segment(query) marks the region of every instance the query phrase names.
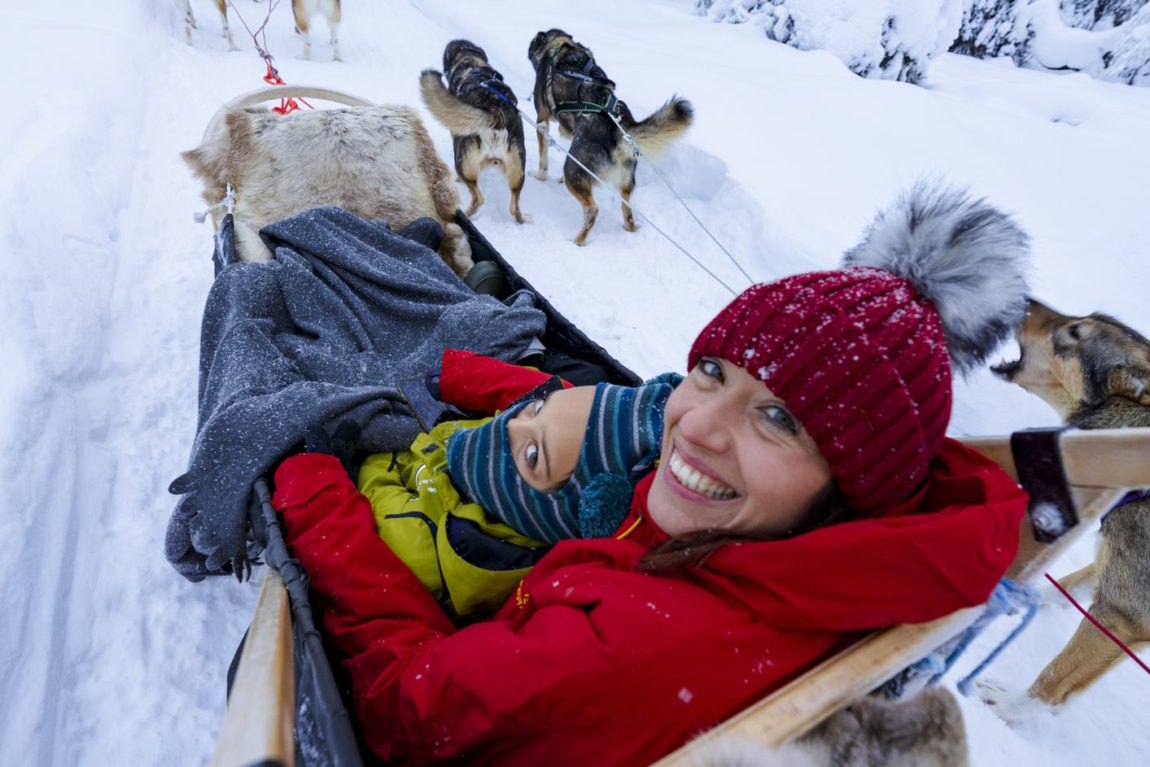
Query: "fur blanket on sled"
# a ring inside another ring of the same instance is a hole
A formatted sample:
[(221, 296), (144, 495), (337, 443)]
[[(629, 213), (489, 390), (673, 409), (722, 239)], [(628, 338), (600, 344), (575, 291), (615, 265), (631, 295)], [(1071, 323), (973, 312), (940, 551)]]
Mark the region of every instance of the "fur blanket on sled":
[(235, 229), (238, 258), (243, 261), (266, 261), (272, 257), (257, 233), (268, 224), (318, 206), (336, 206), (367, 219), (389, 221), (397, 230), (424, 216), (436, 219), (446, 232), (438, 253), (462, 277), (472, 265), (470, 246), (454, 218), (459, 207), (459, 195), (450, 170), (438, 154), (416, 111), (407, 106), (381, 105), (368, 107), (296, 111), (283, 116), (264, 109), (234, 109), (211, 123), (200, 146), (181, 155), (204, 184), (203, 198), (210, 204), (217, 232), (226, 211), (223, 206), (229, 182), (233, 188)]
[(301, 443), (309, 426), (320, 422), (330, 428), (346, 418), (363, 426), (362, 448), (373, 451), (407, 448), (420, 428), (396, 389), (396, 383), (421, 377), (438, 368), (445, 348), (465, 349), (507, 360), (517, 359), (544, 330), (545, 318), (527, 291), (513, 295), (506, 304), (476, 293), (462, 283), (430, 248), (392, 232), (385, 223), (368, 221), (336, 208), (314, 209), (268, 227), (261, 233), (275, 259), (266, 263), (233, 263), (221, 270), (208, 296), (202, 323), (198, 423), (187, 472), (172, 483), (170, 491), (181, 496), (170, 520), (165, 543), (167, 559), (190, 581), (229, 571), (247, 557), (247, 515), (252, 483)]

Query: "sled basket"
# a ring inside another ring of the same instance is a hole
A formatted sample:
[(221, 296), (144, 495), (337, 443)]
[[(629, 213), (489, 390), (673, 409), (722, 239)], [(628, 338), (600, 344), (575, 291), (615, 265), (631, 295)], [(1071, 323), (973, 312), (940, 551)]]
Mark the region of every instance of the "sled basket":
[[(236, 652), (229, 676), (229, 703), (212, 764), (229, 765), (304, 765), (308, 767), (356, 767), (375, 759), (359, 743), (353, 719), (346, 704), (349, 692), (333, 669), (310, 607), (306, 573), (286, 548), (267, 481), (260, 478), (254, 485), (250, 522), (253, 534), (263, 548), (263, 560), (268, 568), (251, 626)], [(497, 266), (503, 294), (529, 290), (546, 319), (546, 329), (541, 339), (549, 354), (559, 356), (557, 373), (577, 384), (601, 382), (635, 386), (642, 380), (579, 329), (522, 277), (460, 210), (455, 219), (468, 237), (475, 263), (489, 262)], [(216, 273), (237, 259), (231, 214), (225, 216), (215, 237), (213, 260)]]

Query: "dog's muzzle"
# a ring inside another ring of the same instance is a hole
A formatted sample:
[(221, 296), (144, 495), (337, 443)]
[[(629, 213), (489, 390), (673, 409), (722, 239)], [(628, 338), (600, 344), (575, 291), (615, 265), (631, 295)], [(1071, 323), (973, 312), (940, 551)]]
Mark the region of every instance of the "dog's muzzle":
[(1019, 360), (1001, 362), (990, 367), (991, 373), (1003, 380), (1008, 382), (1012, 382), (1023, 364), (1020, 358)]

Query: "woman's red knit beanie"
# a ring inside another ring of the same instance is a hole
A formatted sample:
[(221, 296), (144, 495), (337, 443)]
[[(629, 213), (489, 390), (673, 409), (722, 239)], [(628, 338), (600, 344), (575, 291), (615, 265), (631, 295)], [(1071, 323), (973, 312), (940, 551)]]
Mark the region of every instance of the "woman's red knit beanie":
[(845, 256), (845, 269), (803, 274), (749, 288), (721, 311), (701, 332), (689, 352), (688, 370), (704, 356), (718, 357), (742, 367), (783, 399), (817, 444), (850, 508), (860, 515), (878, 516), (908, 498), (924, 481), (944, 439), (952, 405), (951, 360), (964, 372), (983, 360), (1021, 318), (1027, 292), (1023, 273), (1027, 238), (1009, 218), (980, 200), (919, 185), (873, 223), (861, 244)]

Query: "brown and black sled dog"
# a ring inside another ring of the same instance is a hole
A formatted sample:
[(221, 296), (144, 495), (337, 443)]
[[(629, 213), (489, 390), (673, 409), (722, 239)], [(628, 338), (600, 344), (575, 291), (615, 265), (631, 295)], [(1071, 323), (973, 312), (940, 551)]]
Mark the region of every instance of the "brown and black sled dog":
[[(190, 45), (192, 44), (192, 30), (197, 28), (197, 23), (189, 0), (176, 0), (177, 7), (184, 13), (186, 42)], [(229, 51), (234, 51), (238, 50), (234, 42), (230, 29), (227, 16), (227, 0), (215, 0), (215, 5), (220, 15), (222, 23), (222, 36), (227, 40)]]
[(687, 100), (674, 96), (647, 118), (637, 123), (625, 103), (615, 97), (615, 84), (595, 62), (592, 52), (558, 28), (536, 34), (529, 47), (528, 56), (535, 70), (534, 103), (536, 110), (540, 160), (538, 178), (545, 179), (548, 171), (547, 138), (550, 121), (556, 118), (561, 135), (572, 139), (570, 154), (564, 165), (564, 180), (569, 191), (582, 205), (584, 217), (583, 227), (575, 239), (576, 244), (583, 246), (599, 212), (593, 194), (594, 178), (570, 158), (575, 158), (601, 179), (616, 186), (625, 202), (622, 207), (625, 230), (635, 231), (636, 225), (628, 203), (635, 184), (636, 156), (619, 129), (625, 130), (644, 153), (657, 153), (688, 129), (693, 119), (693, 108)]
[[(1022, 353), (1018, 361), (1003, 363), (992, 368), (995, 374), (1038, 396), (1054, 408), (1068, 426), (1083, 429), (1150, 427), (1150, 340), (1111, 317), (1097, 313), (1082, 317), (1066, 316), (1032, 300), (1017, 334)], [(1060, 580), (1068, 590), (1094, 582), (1094, 598), (1089, 612), (1130, 647), (1150, 641), (1150, 495), (1131, 495), (1103, 518), (1096, 561)], [(1122, 650), (1085, 618), (1066, 646), (1042, 671), (1029, 689), (1030, 696), (1051, 704), (1060, 704), (1070, 694), (1089, 686), (1123, 656)]]
[(318, 16), (323, 16), (326, 20), (329, 27), (333, 61), (342, 61), (339, 45), (338, 34), (341, 18), (341, 5), (340, 0), (293, 0), (292, 5), (296, 31), (304, 40), (303, 59), (311, 59), (311, 47), (310, 28), (312, 19)]
[(440, 72), (428, 69), (422, 72), (420, 81), (423, 100), (428, 109), (452, 134), (455, 169), (471, 193), (471, 201), (465, 213), (472, 216), (484, 202), (478, 183), (480, 173), (488, 164), (501, 167), (511, 191), (510, 213), (518, 223), (525, 221), (520, 209), (520, 195), (525, 179), (526, 155), (523, 127), (518, 114), (517, 99), (512, 89), (503, 82), (502, 75), (489, 65), (484, 49), (466, 40), (453, 40), (444, 48), (443, 67), (448, 82), (445, 87)]

